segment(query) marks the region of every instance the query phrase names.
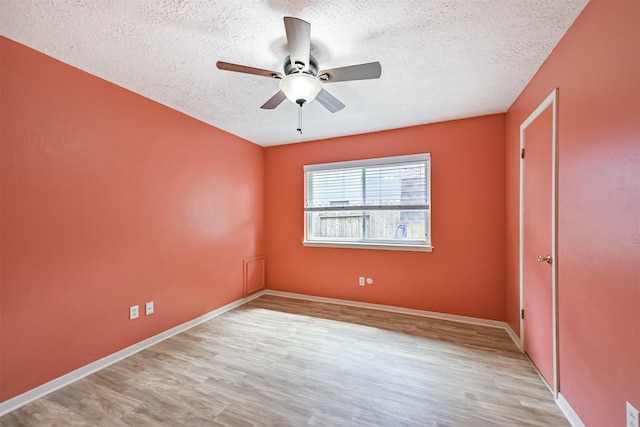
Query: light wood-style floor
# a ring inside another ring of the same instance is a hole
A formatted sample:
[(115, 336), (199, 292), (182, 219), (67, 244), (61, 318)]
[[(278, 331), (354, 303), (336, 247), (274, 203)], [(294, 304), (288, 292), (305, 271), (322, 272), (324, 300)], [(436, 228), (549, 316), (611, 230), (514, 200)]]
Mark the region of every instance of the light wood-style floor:
[(255, 300), (137, 354), (0, 418), (2, 426), (314, 426), (569, 426), (528, 359), (518, 350), (504, 330), (373, 310), (270, 296), (263, 296)]

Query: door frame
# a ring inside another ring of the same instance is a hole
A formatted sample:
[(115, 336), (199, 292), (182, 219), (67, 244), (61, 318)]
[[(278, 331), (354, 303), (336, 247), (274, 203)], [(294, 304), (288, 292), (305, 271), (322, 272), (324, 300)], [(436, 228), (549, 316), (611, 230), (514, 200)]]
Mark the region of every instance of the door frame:
[[(558, 130), (557, 122), (558, 110), (557, 106), (558, 90), (556, 87), (520, 126), (520, 154), (525, 147), (525, 130), (538, 116), (550, 106), (552, 107), (552, 157), (551, 226), (552, 245), (551, 249), (552, 261), (552, 339), (553, 361), (553, 376), (552, 383), (548, 384), (555, 398), (557, 399), (559, 390), (559, 374), (558, 369), (559, 365), (558, 350), (558, 303), (557, 286), (558, 282), (557, 231), (557, 193), (558, 157), (557, 152)], [(524, 344), (525, 328), (522, 314), (524, 307), (524, 177), (525, 159), (520, 156), (519, 219), (519, 277), (520, 299), (520, 350), (525, 351)]]

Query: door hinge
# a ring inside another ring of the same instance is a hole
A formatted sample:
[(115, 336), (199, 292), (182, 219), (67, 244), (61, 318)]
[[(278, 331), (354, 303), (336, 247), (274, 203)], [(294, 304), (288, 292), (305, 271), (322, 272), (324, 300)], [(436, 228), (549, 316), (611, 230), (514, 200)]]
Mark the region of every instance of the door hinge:
[(524, 319), (525, 315), (524, 309), (521, 309), (521, 319)]
[(525, 157), (525, 150), (523, 147), (521, 150), (521, 158), (524, 159)]

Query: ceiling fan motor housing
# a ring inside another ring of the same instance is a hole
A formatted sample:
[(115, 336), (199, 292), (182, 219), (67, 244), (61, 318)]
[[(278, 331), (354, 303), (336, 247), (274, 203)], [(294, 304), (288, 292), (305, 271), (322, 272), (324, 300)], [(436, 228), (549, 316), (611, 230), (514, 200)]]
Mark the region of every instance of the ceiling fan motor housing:
[[(286, 75), (301, 73), (309, 74), (315, 77), (317, 77), (319, 69), (317, 59), (309, 54), (309, 64), (296, 63), (292, 63), (290, 56), (286, 56), (284, 63), (284, 71)], [(307, 69), (305, 69), (305, 65), (307, 65)]]

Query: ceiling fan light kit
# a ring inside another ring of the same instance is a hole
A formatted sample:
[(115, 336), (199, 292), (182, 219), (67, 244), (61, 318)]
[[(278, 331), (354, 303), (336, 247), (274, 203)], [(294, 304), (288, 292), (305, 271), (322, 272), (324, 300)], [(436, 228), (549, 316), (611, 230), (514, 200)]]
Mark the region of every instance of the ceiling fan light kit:
[(318, 94), (322, 89), (322, 84), (318, 78), (309, 74), (300, 73), (286, 75), (279, 83), (280, 90), (284, 93), (289, 100), (301, 106), (305, 103), (310, 102), (315, 99)]
[[(284, 62), (284, 73), (219, 61), (217, 63), (218, 69), (280, 79), (280, 90), (260, 108), (265, 109), (273, 109), (280, 105), (286, 98), (301, 106), (315, 99), (333, 114), (346, 106), (322, 87), (324, 83), (358, 80), (373, 79), (379, 78), (381, 74), (381, 67), (379, 62), (373, 62), (343, 67), (327, 70), (319, 70), (318, 64), (315, 58), (310, 55), (310, 24), (303, 20), (292, 17), (284, 17), (284, 21), (289, 53)], [(297, 130), (301, 131), (301, 124)]]

